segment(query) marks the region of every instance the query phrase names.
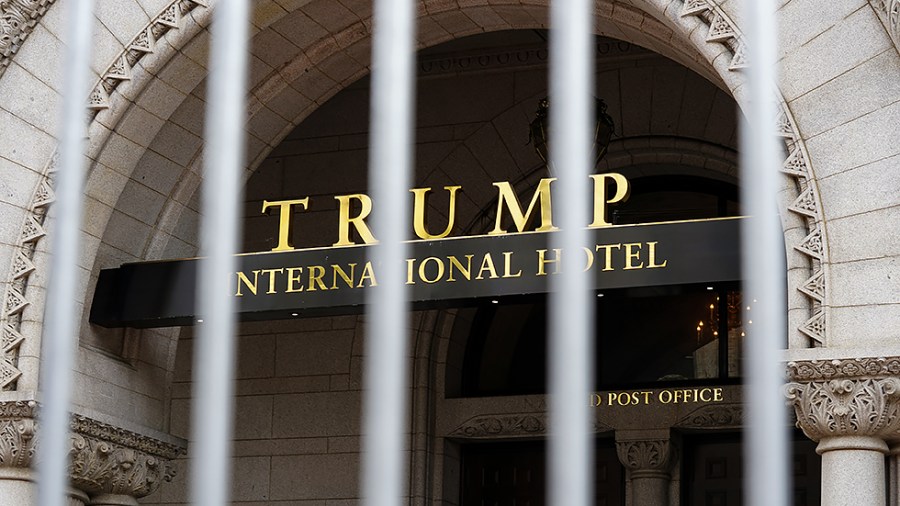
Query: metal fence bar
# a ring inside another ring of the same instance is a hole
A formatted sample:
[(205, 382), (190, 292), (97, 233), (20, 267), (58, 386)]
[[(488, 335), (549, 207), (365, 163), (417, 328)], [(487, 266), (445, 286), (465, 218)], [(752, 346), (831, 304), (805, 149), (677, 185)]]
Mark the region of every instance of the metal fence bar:
[(550, 309), (549, 400), (550, 412), (549, 471), (548, 504), (578, 506), (593, 504), (593, 434), (591, 430), (589, 398), (593, 375), (594, 324), (593, 305), (587, 277), (577, 265), (582, 249), (588, 242), (587, 227), (589, 221), (589, 181), (593, 102), (593, 59), (591, 51), (593, 3), (587, 0), (551, 1), (550, 66), (550, 157), (553, 168), (559, 175), (558, 187), (562, 205), (558, 207), (561, 231), (555, 234), (560, 248), (561, 274), (551, 277)]
[(788, 504), (789, 480), (787, 438), (788, 423), (783, 394), (784, 374), (780, 353), (786, 342), (785, 289), (785, 264), (782, 233), (776, 206), (776, 198), (778, 190), (779, 148), (775, 134), (777, 111), (775, 100), (777, 31), (775, 27), (775, 2), (771, 0), (743, 1), (748, 27), (747, 38), (750, 66), (748, 73), (748, 122), (742, 130), (741, 143), (741, 201), (745, 213), (751, 217), (741, 229), (745, 305), (751, 306), (745, 349), (747, 369), (745, 392), (747, 421), (744, 448), (746, 474), (744, 487), (746, 504), (753, 506), (780, 506)]
[(248, 49), (248, 0), (224, 0), (217, 4), (211, 29), (211, 56), (205, 124), (204, 175), (202, 190), (201, 253), (206, 258), (200, 263), (197, 299), (200, 318), (194, 352), (194, 384), (191, 433), (192, 455), (190, 470), (192, 504), (223, 506), (229, 502), (234, 391), (235, 347), (235, 302), (229, 281), (236, 271), (243, 189), (241, 174), (244, 167), (244, 135)]
[(401, 504), (405, 468), (404, 451), (407, 424), (408, 326), (408, 305), (406, 296), (403, 259), (407, 258), (408, 245), (404, 243), (409, 217), (409, 209), (414, 109), (415, 6), (412, 0), (376, 0), (374, 7), (371, 113), (369, 141), (369, 180), (376, 209), (373, 214), (373, 229), (380, 242), (369, 250), (379, 284), (369, 292), (367, 299), (363, 419), (364, 424), (362, 494), (364, 504), (383, 506)]
[(85, 99), (89, 88), (91, 43), (93, 24), (93, 0), (79, 0), (67, 2), (67, 41), (64, 70), (60, 128), (59, 167), (56, 183), (55, 222), (54, 238), (51, 247), (51, 277), (47, 298), (42, 347), (41, 382), (43, 393), (40, 421), (42, 433), (37, 462), (39, 478), (38, 503), (43, 506), (60, 506), (66, 503), (69, 426), (70, 422), (71, 382), (78, 332), (76, 293), (80, 270), (78, 253), (83, 210), (82, 191), (84, 174), (86, 125)]

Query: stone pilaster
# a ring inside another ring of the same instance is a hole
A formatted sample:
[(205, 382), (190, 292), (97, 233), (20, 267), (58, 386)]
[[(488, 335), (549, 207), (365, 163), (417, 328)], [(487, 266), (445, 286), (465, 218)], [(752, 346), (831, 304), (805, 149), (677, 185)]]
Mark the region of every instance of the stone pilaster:
[[(69, 456), (71, 460), (69, 469), (72, 488), (70, 503), (94, 506), (137, 506), (137, 499), (155, 491), (163, 480), (171, 480), (175, 472), (172, 461), (184, 451), (183, 446), (140, 434), (76, 414), (72, 416)], [(32, 469), (40, 433), (36, 415), (39, 407), (35, 400), (23, 401), (0, 401), (0, 497), (11, 500), (10, 504), (31, 504), (35, 502), (35, 475)]]
[(36, 403), (32, 401), (13, 401), (9, 402), (0, 402), (0, 497), (10, 504), (34, 504), (37, 498), (34, 483), (34, 476), (30, 467), (34, 459), (36, 447), (36, 430), (34, 417), (36, 409)]
[(797, 415), (797, 424), (807, 436), (819, 443), (817, 451), (822, 457), (823, 506), (858, 504), (885, 504), (885, 456), (889, 451), (887, 442), (900, 440), (900, 357), (885, 358), (881, 357), (823, 361), (797, 361), (788, 363), (788, 375), (787, 396)]
[(669, 506), (669, 489), (671, 478), (670, 472), (672, 460), (672, 453), (671, 444), (669, 438), (651, 439), (625, 439), (627, 435), (620, 439), (620, 434), (617, 433), (616, 449), (620, 461), (629, 472), (631, 483), (630, 489), (632, 497), (630, 504), (645, 506)]

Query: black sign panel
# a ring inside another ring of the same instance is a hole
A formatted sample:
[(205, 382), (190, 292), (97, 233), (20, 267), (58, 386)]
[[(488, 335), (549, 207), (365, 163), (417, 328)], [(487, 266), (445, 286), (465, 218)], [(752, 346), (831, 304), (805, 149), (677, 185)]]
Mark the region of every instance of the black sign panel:
[[(525, 233), (412, 242), (411, 258), (397, 260), (405, 263), (409, 298), (420, 308), (475, 298), (547, 292), (549, 278), (564, 268), (581, 269), (597, 289), (740, 280), (739, 218), (709, 220), (621, 226), (590, 230), (591, 246), (580, 251), (562, 251), (553, 247), (554, 233)], [(273, 319), (304, 315), (352, 313), (364, 304), (367, 292), (379, 283), (379, 267), (366, 260), (367, 246), (354, 246), (239, 255), (239, 269), (231, 279), (232, 294), (239, 299), (239, 311), (243, 319)], [(195, 283), (198, 259), (136, 263), (101, 271), (89, 321), (108, 327), (155, 327), (193, 324), (195, 320)]]

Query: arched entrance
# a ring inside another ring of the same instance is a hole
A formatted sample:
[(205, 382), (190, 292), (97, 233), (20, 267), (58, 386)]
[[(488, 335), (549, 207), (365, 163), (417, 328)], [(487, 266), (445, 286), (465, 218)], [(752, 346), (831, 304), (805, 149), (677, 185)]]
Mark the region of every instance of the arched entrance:
[[(85, 225), (85, 307), (89, 305), (93, 281), (99, 269), (134, 260), (169, 258), (194, 254), (199, 110), (203, 102), (205, 28), (209, 14), (204, 2), (176, 2), (149, 17), (145, 28), (116, 27), (117, 44), (104, 45), (101, 89), (95, 89), (91, 130), (93, 164), (86, 193), (91, 217)], [(258, 168), (273, 150), (311, 111), (323, 109), (327, 98), (353, 86), (366, 71), (367, 18), (342, 7), (327, 13), (311, 4), (292, 9), (260, 7), (256, 14), (257, 41), (250, 129), (253, 135), (250, 168)], [(78, 407), (94, 409), (115, 398), (125, 425), (179, 433), (177, 416), (187, 385), (181, 379), (189, 352), (177, 331), (106, 331), (84, 324), (81, 373)], [(30, 168), (27, 186), (36, 188), (33, 198), (22, 196), (14, 216), (24, 226), (14, 231), (3, 230), (12, 258), (3, 319), (8, 344), (4, 348), (4, 389), (28, 392), (36, 389), (45, 265), (40, 240), (53, 226), (44, 216), (53, 196), (47, 193), (52, 146), (38, 130), (51, 128), (23, 112), (11, 113), (4, 107), (5, 117), (35, 140), (26, 157), (7, 149), (15, 164)], [(741, 65), (740, 35), (730, 10), (707, 2), (672, 2), (599, 5), (599, 32), (646, 46), (672, 58), (720, 88), (740, 99), (738, 69)], [(809, 155), (790, 113), (778, 127), (786, 142), (786, 187), (782, 199), (788, 251), (791, 318), (792, 349), (825, 342), (828, 243), (825, 239), (819, 193), (809, 165)], [(271, 400), (249, 399), (256, 386), (246, 386), (244, 398), (262, 413), (271, 405), (272, 420), (292, 418), (289, 402), (274, 408), (277, 396), (340, 391), (344, 384), (354, 387), (360, 361), (356, 320), (306, 322), (304, 332), (321, 333), (308, 350), (330, 349), (326, 333), (338, 330), (350, 345), (346, 368), (309, 364), (317, 379), (291, 377), (292, 366), (265, 351), (248, 379), (263, 380), (268, 371), (280, 371), (292, 378), (293, 390), (270, 394)], [(535, 28), (545, 23), (543, 8), (509, 4), (464, 7), (430, 4), (423, 7), (423, 47), (472, 33), (510, 27)], [(885, 288), (868, 298), (859, 294), (860, 281), (854, 277), (845, 295), (835, 300), (837, 328), (833, 343), (848, 345), (859, 336), (890, 340), (879, 323), (890, 317), (891, 291)], [(665, 145), (625, 144), (607, 159), (608, 167), (630, 165), (635, 159), (663, 161), (692, 150), (707, 170), (729, 158), (727, 153), (711, 153), (707, 146), (680, 140), (674, 149)], [(245, 345), (253, 351), (291, 347), (290, 328), (273, 324), (272, 328), (247, 327), (245, 334), (266, 335), (259, 342)], [(831, 181), (830, 198), (853, 186), (835, 167), (839, 163), (824, 136), (815, 142)], [(863, 265), (881, 265), (888, 260), (844, 248), (838, 257), (844, 275)], [(841, 245), (854, 243), (847, 231), (866, 207), (835, 206)], [(815, 86), (797, 79), (786, 93), (799, 110), (815, 109), (803, 95)], [(294, 462), (288, 458), (244, 454), (239, 459), (253, 470)], [(450, 320), (448, 314), (417, 316), (416, 325), (426, 334), (447, 335), (434, 329)], [(13, 66), (3, 79), (41, 79), (42, 73), (23, 57), (21, 67)], [(326, 438), (326, 454), (332, 448), (353, 449), (353, 436), (323, 432), (313, 438)], [(331, 470), (351, 462), (350, 450), (335, 460)], [(448, 159), (445, 172), (473, 160)], [(426, 441), (417, 452), (435, 452), (435, 443)], [(808, 130), (827, 131), (826, 113), (818, 113), (824, 123)], [(856, 318), (858, 303), (864, 304), (869, 318)], [(251, 441), (265, 440), (271, 432), (262, 428)], [(441, 419), (424, 417), (421, 422), (426, 429)], [(522, 104), (516, 113), (527, 118), (531, 108)], [(278, 437), (306, 439), (287, 430)], [(490, 159), (474, 158), (479, 165), (493, 166)], [(847, 173), (864, 162), (854, 157)], [(345, 148), (361, 139), (343, 138)], [(322, 396), (303, 406), (320, 406)], [(414, 478), (416, 490), (428, 480)], [(417, 388), (428, 390), (444, 379)], [(865, 153), (884, 154), (877, 149), (862, 149)], [(509, 119), (498, 115), (496, 125)], [(345, 406), (355, 405), (350, 394)], [(34, 37), (53, 36), (39, 31)], [(434, 144), (442, 141), (436, 130)]]

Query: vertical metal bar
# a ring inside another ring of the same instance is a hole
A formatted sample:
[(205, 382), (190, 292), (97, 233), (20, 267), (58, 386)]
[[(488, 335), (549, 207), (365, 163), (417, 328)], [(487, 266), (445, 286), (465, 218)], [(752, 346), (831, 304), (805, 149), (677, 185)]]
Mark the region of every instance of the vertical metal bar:
[(378, 277), (378, 285), (370, 291), (367, 300), (365, 391), (363, 406), (364, 440), (363, 476), (362, 481), (364, 504), (384, 506), (401, 504), (404, 467), (403, 455), (406, 421), (408, 354), (408, 320), (403, 261), (407, 256), (408, 246), (404, 243), (410, 195), (408, 191), (411, 171), (414, 94), (415, 8), (411, 0), (376, 0), (374, 7), (369, 177), (374, 202), (373, 229), (380, 242), (369, 252)]
[(553, 239), (561, 250), (561, 273), (551, 277), (550, 316), (550, 444), (548, 504), (582, 506), (593, 503), (593, 440), (588, 399), (593, 378), (593, 301), (589, 295), (588, 278), (577, 265), (588, 239), (586, 226), (589, 222), (589, 180), (593, 103), (593, 61), (591, 50), (593, 3), (586, 0), (551, 1), (550, 67), (550, 156), (554, 169), (559, 175), (558, 188), (562, 206), (557, 207), (561, 231)]
[(80, 273), (78, 252), (83, 209), (82, 194), (85, 155), (86, 115), (85, 99), (89, 86), (91, 42), (93, 22), (93, 0), (67, 1), (67, 45), (60, 127), (59, 168), (56, 181), (55, 226), (51, 247), (51, 275), (47, 299), (42, 348), (41, 382), (43, 401), (41, 416), (41, 443), (38, 447), (38, 466), (39, 478), (38, 503), (45, 506), (66, 504), (69, 422), (69, 409), (71, 401), (71, 377), (77, 343), (78, 327), (76, 304), (77, 281)]
[(788, 504), (789, 476), (787, 465), (787, 430), (788, 424), (782, 390), (784, 382), (780, 351), (786, 342), (785, 289), (785, 264), (782, 233), (776, 207), (776, 196), (778, 191), (779, 149), (775, 135), (777, 113), (774, 90), (777, 82), (776, 63), (777, 31), (775, 27), (775, 2), (771, 0), (743, 1), (748, 26), (747, 39), (749, 56), (747, 125), (742, 129), (741, 158), (741, 200), (744, 211), (750, 217), (742, 228), (742, 252), (746, 303), (752, 307), (752, 322), (746, 331), (745, 346), (747, 369), (746, 397), (747, 431), (744, 448), (748, 481), (744, 486), (746, 497), (745, 503), (752, 506), (780, 506)]
[(236, 270), (236, 254), (240, 235), (239, 210), (243, 201), (240, 176), (244, 165), (244, 146), (245, 100), (247, 74), (248, 0), (225, 0), (217, 3), (211, 30), (211, 56), (205, 124), (204, 177), (202, 191), (201, 252), (206, 258), (200, 263), (197, 300), (200, 318), (194, 352), (194, 385), (192, 413), (191, 501), (195, 504), (222, 506), (229, 502), (235, 356), (235, 300), (231, 293), (230, 280)]

